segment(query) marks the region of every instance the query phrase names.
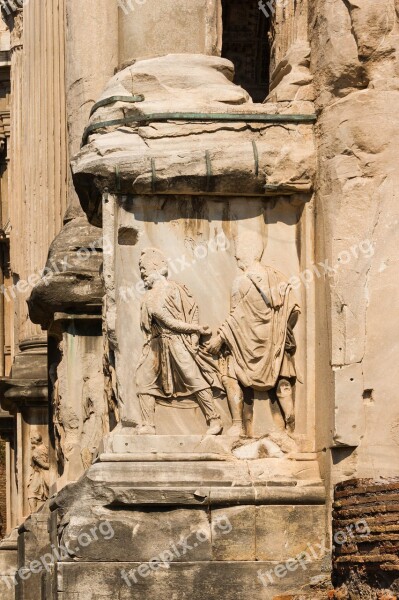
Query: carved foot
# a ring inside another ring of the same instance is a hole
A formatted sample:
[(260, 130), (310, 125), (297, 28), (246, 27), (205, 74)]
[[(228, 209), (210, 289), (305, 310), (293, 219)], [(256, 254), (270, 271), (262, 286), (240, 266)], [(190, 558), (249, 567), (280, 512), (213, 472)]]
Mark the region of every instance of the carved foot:
[(243, 425), (242, 421), (233, 421), (233, 425), (229, 428), (226, 434), (226, 435), (234, 437), (239, 437), (243, 435)]
[(138, 433), (138, 435), (155, 435), (156, 431), (154, 426), (146, 425), (142, 425), (139, 430)]
[(223, 430), (223, 426), (220, 419), (213, 419), (209, 421), (209, 426), (207, 431), (207, 435), (217, 435), (221, 434)]

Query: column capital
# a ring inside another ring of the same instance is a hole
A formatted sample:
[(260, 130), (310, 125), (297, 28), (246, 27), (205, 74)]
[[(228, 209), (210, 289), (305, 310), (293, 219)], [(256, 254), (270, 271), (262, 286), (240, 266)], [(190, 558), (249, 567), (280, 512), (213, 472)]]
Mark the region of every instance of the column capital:
[(22, 41), (23, 33), (23, 0), (0, 0), (0, 7), (2, 19), (6, 22), (11, 34), (11, 51), (23, 45)]

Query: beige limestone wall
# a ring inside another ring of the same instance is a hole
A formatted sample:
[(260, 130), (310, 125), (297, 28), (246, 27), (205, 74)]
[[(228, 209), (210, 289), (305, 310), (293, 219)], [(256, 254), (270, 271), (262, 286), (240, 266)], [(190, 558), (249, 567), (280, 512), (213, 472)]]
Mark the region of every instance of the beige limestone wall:
[(336, 482), (345, 478), (390, 476), (396, 474), (399, 457), (399, 407), (394, 374), (399, 360), (399, 350), (396, 309), (398, 302), (397, 228), (399, 219), (397, 153), (399, 138), (399, 121), (396, 108), (399, 98), (399, 70), (397, 58), (399, 38), (397, 2), (386, 0), (377, 3), (367, 0), (361, 3), (314, 0), (311, 4), (310, 26), (312, 50), (312, 67), (318, 92), (316, 104), (319, 112), (317, 135), (319, 161), (317, 205), (317, 255), (319, 260), (327, 260), (335, 270), (318, 289), (320, 351), (318, 369), (318, 388), (324, 390), (319, 399), (319, 448), (332, 446), (332, 479)]

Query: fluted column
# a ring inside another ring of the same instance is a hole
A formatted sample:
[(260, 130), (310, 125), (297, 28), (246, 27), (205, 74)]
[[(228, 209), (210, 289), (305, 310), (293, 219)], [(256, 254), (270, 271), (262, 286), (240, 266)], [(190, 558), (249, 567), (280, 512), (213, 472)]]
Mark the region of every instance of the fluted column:
[[(23, 166), (22, 161), (23, 136), (22, 131), (23, 105), (23, 9), (17, 9), (10, 15), (3, 13), (11, 32), (11, 68), (13, 75), (11, 82), (11, 104), (10, 111), (12, 115), (10, 130), (10, 141), (9, 158), (10, 162), (9, 179), (9, 195), (13, 200), (10, 204), (10, 223), (13, 229), (12, 234), (13, 239), (21, 237), (22, 213), (24, 190), (24, 179), (22, 175)], [(20, 272), (20, 264), (23, 260), (20, 244), (17, 253), (12, 246), (12, 260), (14, 272)], [(14, 356), (14, 350), (17, 346), (18, 341), (17, 336), (12, 341), (11, 352)], [(6, 294), (6, 299), (10, 301)]]
[[(67, 171), (66, 146), (64, 39), (64, 0), (43, 0), (24, 4), (24, 36), (23, 63), (12, 73), (22, 91), (21, 106), (14, 106), (13, 114), (20, 120), (22, 112), (23, 139), (16, 140), (17, 152), (15, 169), (23, 169), (19, 174), (24, 186), (22, 204), (18, 211), (19, 217), (17, 229), (13, 227), (11, 237), (11, 264), (21, 280), (32, 281), (27, 287), (26, 293), (19, 293), (20, 321), (19, 341), (41, 335), (41, 330), (29, 320), (26, 305), (26, 298), (35, 281), (33, 276), (40, 273), (46, 260), (49, 245), (61, 228), (66, 205), (66, 187)], [(16, 184), (16, 173), (11, 182), (11, 187)], [(15, 98), (13, 104), (19, 100)]]
[(29, 321), (26, 300), (30, 290), (37, 281), (46, 259), (49, 244), (61, 228), (63, 215), (66, 207), (66, 184), (67, 174), (66, 143), (64, 41), (64, 0), (43, 0), (39, 2), (25, 3), (23, 9), (16, 7), (11, 14), (5, 14), (11, 30), (11, 66), (12, 70), (10, 164), (9, 192), (12, 199), (10, 206), (10, 256), (11, 268), (14, 275), (14, 287), (7, 289), (6, 300), (15, 302), (16, 326), (15, 348), (25, 340), (42, 336), (41, 328)]
[(67, 200), (66, 190), (68, 162), (67, 157), (65, 91), (65, 0), (42, 0), (38, 2), (14, 2), (12, 11), (3, 7), (3, 13), (11, 31), (12, 73), (9, 196), (12, 200), (10, 204), (10, 266), (13, 278), (13, 286), (6, 285), (4, 291), (5, 302), (14, 308), (14, 349), (11, 376), (0, 380), (2, 407), (15, 415), (16, 437), (16, 468), (18, 489), (11, 502), (17, 506), (17, 523), (29, 514), (29, 479), (32, 450), (31, 437), (40, 435), (44, 444), (48, 446), (47, 365), (47, 339), (40, 326), (33, 324), (29, 317), (26, 301), (32, 288), (40, 279), (50, 244), (61, 228)]

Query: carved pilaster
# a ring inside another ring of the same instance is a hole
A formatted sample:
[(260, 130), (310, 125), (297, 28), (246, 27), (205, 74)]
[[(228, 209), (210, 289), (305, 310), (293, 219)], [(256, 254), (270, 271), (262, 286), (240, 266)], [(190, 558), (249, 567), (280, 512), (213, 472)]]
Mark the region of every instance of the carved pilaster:
[[(33, 460), (32, 436), (40, 437), (44, 444), (48, 444), (47, 422), (48, 416), (47, 397), (48, 399), (46, 344), (33, 339), (30, 343), (21, 344), (21, 352), (17, 355), (13, 365), (10, 377), (0, 377), (0, 389), (1, 403), (3, 410), (7, 411), (15, 418), (15, 438), (14, 467), (16, 482), (16, 488), (11, 487), (11, 504), (16, 507), (15, 514), (12, 521), (12, 526), (18, 525), (22, 519), (30, 514), (29, 499), (29, 482)], [(14, 476), (10, 470), (10, 478)]]

